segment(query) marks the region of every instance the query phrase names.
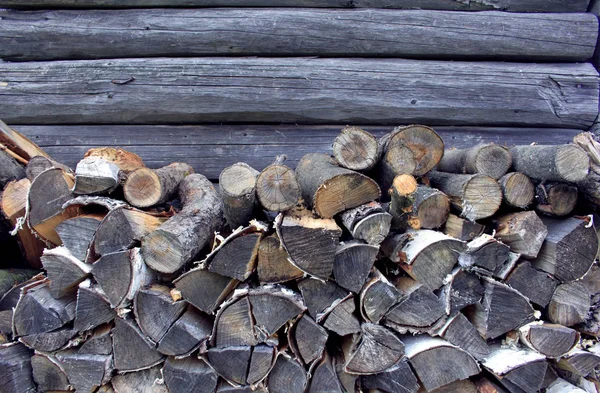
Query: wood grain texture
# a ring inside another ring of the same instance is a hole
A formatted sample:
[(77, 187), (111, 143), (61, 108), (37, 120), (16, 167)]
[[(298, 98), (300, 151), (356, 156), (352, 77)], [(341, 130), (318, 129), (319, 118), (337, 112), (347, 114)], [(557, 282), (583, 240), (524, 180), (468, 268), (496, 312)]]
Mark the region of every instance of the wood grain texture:
[(222, 122), (332, 124), (366, 123), (383, 124), (412, 123), (493, 126), (543, 126), (587, 129), (598, 115), (598, 74), (591, 64), (557, 64), (423, 61), (396, 59), (252, 58), (216, 58), (170, 58), (8, 63), (0, 63), (0, 99), (5, 103), (0, 109), (0, 117), (12, 124), (36, 123), (41, 124), (155, 124), (167, 121), (171, 124), (214, 123)]
[(569, 61), (585, 61), (593, 56), (598, 34), (598, 20), (594, 15), (585, 13), (559, 14), (518, 14), (493, 11), (475, 13), (413, 10), (373, 10), (265, 9), (148, 9), (144, 10), (65, 10), (24, 12), (7, 10), (0, 13), (3, 22), (0, 26), (0, 57), (12, 61), (78, 59), (233, 55), (338, 56), (424, 58), (479, 58)]
[[(254, 168), (261, 170), (272, 163), (276, 155), (285, 153), (287, 157), (286, 164), (294, 169), (302, 156), (310, 152), (332, 152), (332, 143), (343, 127), (332, 125), (315, 126), (307, 125), (195, 125), (191, 126), (87, 125), (56, 126), (42, 125), (23, 125), (16, 128), (34, 141), (54, 158), (71, 166), (75, 166), (89, 148), (100, 146), (121, 146), (142, 156), (148, 167), (157, 168), (170, 164), (174, 157), (193, 166), (197, 172), (203, 174), (212, 180), (217, 180), (222, 169), (239, 161), (246, 162)], [(541, 144), (567, 144), (579, 131), (575, 129), (455, 127), (434, 127), (447, 147), (465, 148), (481, 143), (493, 142), (500, 145), (525, 145), (534, 142)], [(362, 126), (367, 131), (379, 137), (389, 132), (390, 126)]]
[(270, 0), (129, 0), (125, 1), (119, 0), (1, 0), (0, 7), (35, 8), (46, 8), (50, 7), (65, 8), (121, 8), (144, 7), (234, 7), (312, 7), (335, 8), (395, 8), (406, 9), (411, 8), (453, 10), (487, 10), (491, 9), (518, 12), (586, 12), (590, 0), (573, 0), (569, 1), (559, 0), (406, 0), (281, 0), (274, 1)]

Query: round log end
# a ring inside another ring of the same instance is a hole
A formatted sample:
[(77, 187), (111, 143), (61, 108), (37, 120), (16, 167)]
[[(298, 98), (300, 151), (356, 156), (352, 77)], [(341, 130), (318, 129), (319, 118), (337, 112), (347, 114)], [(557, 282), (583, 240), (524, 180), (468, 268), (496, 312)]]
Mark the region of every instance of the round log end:
[(393, 145), (386, 153), (384, 159), (387, 165), (394, 174), (415, 174), (417, 166), (417, 161), (411, 149), (403, 145)]
[(421, 228), (431, 229), (440, 227), (444, 224), (448, 217), (450, 209), (450, 202), (448, 197), (440, 192), (432, 195), (423, 201), (418, 208), (418, 216)]
[(280, 212), (288, 210), (297, 204), (301, 197), (301, 189), (293, 170), (286, 166), (282, 165), (271, 165), (263, 170), (257, 178), (256, 187), (256, 191), (259, 201), (265, 209), (272, 211)]
[(589, 171), (590, 163), (587, 153), (581, 148), (579, 146), (570, 144), (571, 145), (564, 145), (559, 148), (556, 155), (555, 162), (556, 168), (560, 176), (567, 181), (574, 182), (578, 182), (584, 180), (587, 176)]
[(150, 207), (158, 203), (161, 197), (162, 191), (160, 179), (153, 170), (146, 168), (139, 168), (129, 174), (123, 186), (123, 190), (125, 198), (131, 205), (140, 208)]
[(325, 181), (317, 190), (313, 199), (314, 210), (321, 218), (331, 218), (336, 214), (341, 212), (361, 205), (371, 201), (379, 199), (381, 192), (379, 187), (375, 181), (370, 178), (359, 173), (347, 173), (335, 176)]
[(442, 139), (432, 128), (421, 125), (410, 125), (401, 129), (398, 133), (393, 136), (389, 143), (390, 146), (403, 145), (409, 148), (413, 154), (416, 165), (413, 175), (420, 176), (424, 175), (436, 166), (441, 159), (444, 153), (444, 144)]
[(378, 156), (378, 143), (375, 137), (369, 133), (358, 127), (345, 127), (336, 138), (333, 145), (333, 152), (336, 159), (341, 166), (354, 170), (366, 170), (371, 168), (376, 164)]
[(495, 144), (490, 144), (482, 147), (478, 152), (475, 158), (474, 166), (475, 172), (489, 176), (495, 179), (498, 179), (506, 173), (512, 164), (512, 155), (508, 149)]
[(409, 195), (413, 193), (417, 190), (418, 185), (416, 179), (412, 175), (406, 174), (402, 174), (395, 177), (392, 186), (396, 192), (400, 195), (404, 196)]
[(496, 213), (502, 202), (503, 197), (501, 188), (495, 179), (485, 175), (475, 175), (465, 184), (462, 205), (462, 216), (472, 221), (489, 217)]
[(219, 184), (221, 192), (234, 197), (240, 197), (254, 192), (257, 180), (257, 173), (254, 169), (247, 165), (242, 163), (238, 163), (224, 169), (219, 176)]
[(177, 236), (167, 231), (162, 230), (159, 228), (150, 233), (142, 239), (141, 252), (145, 263), (151, 268), (162, 273), (172, 273), (176, 271), (184, 265), (186, 261), (183, 248)]
[(502, 180), (504, 199), (508, 205), (519, 208), (525, 208), (532, 203), (535, 195), (535, 188), (533, 183), (527, 175), (517, 172), (507, 174)]

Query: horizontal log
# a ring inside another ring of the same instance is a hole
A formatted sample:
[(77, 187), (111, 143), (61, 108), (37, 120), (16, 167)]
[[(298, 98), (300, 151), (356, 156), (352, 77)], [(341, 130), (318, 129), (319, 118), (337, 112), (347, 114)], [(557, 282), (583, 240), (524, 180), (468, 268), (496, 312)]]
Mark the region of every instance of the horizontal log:
[(71, 10), (26, 12), (10, 10), (0, 11), (0, 57), (10, 61), (116, 58), (238, 55), (396, 57), (426, 59), (487, 59), (541, 61), (585, 61), (593, 56), (598, 34), (598, 18), (587, 13), (551, 14), (522, 14), (493, 11), (473, 13), (420, 10), (392, 10), (242, 9), (220, 9)]
[(586, 12), (590, 0), (448, 0), (309, 0), (167, 0), (29, 0), (0, 0), (0, 7), (29, 8), (117, 8), (150, 7), (236, 7), (244, 6), (251, 7), (313, 7), (336, 8), (412, 8), (454, 10), (500, 10), (518, 12)]
[(214, 123), (222, 122), (339, 124), (360, 123), (384, 124), (411, 123), (492, 126), (542, 126), (587, 129), (598, 115), (598, 74), (591, 64), (557, 64), (422, 61), (394, 59), (253, 58), (218, 58), (166, 58), (10, 63), (0, 63), (0, 118), (11, 124), (158, 124), (167, 122), (171, 124)]
[[(141, 155), (147, 165), (152, 168), (159, 168), (169, 164), (175, 159), (192, 165), (196, 171), (216, 181), (222, 169), (240, 160), (260, 170), (271, 164), (277, 154), (287, 154), (286, 165), (294, 168), (302, 156), (310, 152), (331, 152), (332, 142), (340, 132), (341, 126), (271, 125), (141, 126), (124, 125), (106, 126), (81, 125), (77, 126), (16, 126), (17, 130), (29, 137), (57, 160), (74, 167), (89, 148), (101, 146), (119, 146)], [(465, 148), (481, 143), (493, 142), (500, 145), (525, 145), (535, 142), (542, 144), (566, 144), (580, 131), (572, 129), (453, 127), (435, 127), (447, 147)], [(390, 127), (380, 126), (364, 126), (364, 129), (379, 137), (390, 131)]]

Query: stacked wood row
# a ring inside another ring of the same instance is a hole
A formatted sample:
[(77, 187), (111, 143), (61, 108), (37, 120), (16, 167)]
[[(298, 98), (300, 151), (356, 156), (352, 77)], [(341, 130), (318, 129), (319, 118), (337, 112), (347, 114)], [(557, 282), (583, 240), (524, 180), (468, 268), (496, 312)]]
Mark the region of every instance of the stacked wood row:
[[(293, 169), (282, 155), (261, 169), (240, 162), (223, 170), (220, 189), (183, 162), (152, 170), (136, 155), (122, 149), (92, 149), (73, 172), (43, 154), (32, 142), (6, 126), (3, 135), (20, 173), (34, 173), (22, 197), (26, 207), (19, 232), (26, 231), (44, 241), (43, 272), (11, 270), (0, 276), (0, 376), (4, 393), (41, 392), (286, 392), (528, 392), (598, 391), (600, 319), (600, 269), (597, 264), (598, 236), (588, 215), (599, 207), (591, 198), (582, 201), (562, 217), (536, 203), (535, 188), (553, 181), (577, 189), (588, 180), (595, 147), (589, 134), (579, 135), (572, 144), (527, 146), (476, 145), (464, 150), (450, 150), (432, 127), (416, 125), (396, 128), (379, 139), (359, 128), (343, 129), (334, 143), (334, 155), (308, 152)], [(77, 192), (82, 176), (91, 194)], [(108, 173), (116, 173), (117, 184), (107, 187)], [(391, 150), (403, 160), (385, 160)], [(92, 157), (99, 165), (86, 166)]]

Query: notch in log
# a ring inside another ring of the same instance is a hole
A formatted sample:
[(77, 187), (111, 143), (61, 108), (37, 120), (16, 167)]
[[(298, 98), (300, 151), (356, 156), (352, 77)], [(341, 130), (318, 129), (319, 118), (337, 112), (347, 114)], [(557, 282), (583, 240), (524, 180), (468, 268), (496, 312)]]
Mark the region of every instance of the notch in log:
[(416, 393), (419, 389), (420, 385), (418, 379), (414, 374), (406, 357), (393, 366), (380, 373), (372, 375), (365, 375), (360, 378), (360, 386), (364, 389), (368, 389), (368, 391), (403, 393)]
[(369, 321), (373, 323), (378, 323), (383, 318), (390, 308), (400, 300), (403, 294), (390, 283), (385, 276), (374, 268), (374, 273), (367, 283), (363, 287), (359, 295), (360, 312), (362, 317), (365, 321)]
[(452, 316), (467, 306), (478, 303), (483, 298), (484, 288), (479, 278), (475, 273), (466, 271), (457, 266), (446, 279), (446, 282), (441, 292), (440, 297), (444, 305), (446, 314)]
[(120, 185), (120, 170), (119, 166), (112, 162), (96, 156), (91, 156), (83, 159), (77, 164), (75, 171), (75, 183), (73, 189), (73, 193), (79, 195), (91, 195), (108, 194), (114, 191)]
[(379, 247), (358, 242), (359, 241), (349, 241), (338, 246), (335, 256), (335, 260), (333, 270), (333, 275), (338, 285), (354, 293), (358, 293), (366, 281), (372, 268), (379, 251)]
[(554, 279), (547, 273), (536, 269), (527, 261), (523, 261), (517, 265), (509, 275), (505, 281), (506, 284), (520, 292), (532, 302), (542, 307), (546, 307), (550, 302), (558, 284), (558, 281)]
[(278, 156), (273, 164), (269, 165), (257, 176), (256, 183), (256, 196), (263, 207), (267, 210), (277, 212), (282, 212), (290, 209), (298, 203), (302, 195), (301, 186), (297, 178), (297, 174), (288, 166), (282, 165), (286, 158), (285, 156)]
[(296, 357), (302, 361), (306, 365), (310, 365), (316, 360), (321, 358), (325, 349), (325, 345), (329, 335), (327, 331), (313, 320), (309, 315), (302, 315), (295, 323), (290, 331), (290, 346)]
[(301, 187), (304, 200), (319, 217), (330, 218), (341, 212), (380, 198), (381, 192), (377, 183), (370, 178), (360, 173), (335, 165), (329, 155), (325, 154), (311, 153), (302, 157), (296, 168), (296, 176)]
[(509, 207), (513, 208), (524, 209), (531, 205), (535, 197), (535, 186), (529, 177), (522, 173), (518, 172), (511, 172), (501, 177), (498, 181), (502, 190), (504, 198), (503, 203)]
[(557, 217), (569, 215), (575, 208), (578, 200), (578, 188), (572, 184), (551, 182), (549, 183), (541, 183), (536, 188), (536, 210), (542, 214)]
[(461, 217), (474, 221), (489, 217), (496, 213), (500, 207), (503, 200), (502, 191), (496, 180), (489, 176), (477, 174), (471, 175), (464, 175), (447, 173), (443, 172), (432, 171), (428, 174), (432, 186), (437, 188), (450, 197), (453, 207), (460, 211)]
[(285, 353), (283, 353), (278, 356), (274, 366), (269, 374), (266, 385), (269, 387), (269, 393), (303, 393), (308, 383), (308, 377), (304, 367)]
[(179, 183), (187, 176), (194, 173), (194, 169), (188, 164), (175, 162), (167, 166), (154, 170), (143, 167), (135, 170), (128, 174), (126, 179), (123, 184), (123, 193), (126, 200), (133, 206), (140, 208), (146, 208), (165, 203), (174, 197), (178, 189)]
[(144, 334), (133, 320), (119, 318), (115, 318), (115, 326), (112, 331), (114, 364), (115, 369), (121, 372), (127, 372), (140, 370), (150, 368), (160, 363), (163, 359), (163, 355), (156, 350), (151, 342), (146, 339)]
[(289, 262), (289, 256), (287, 252), (282, 246), (279, 239), (276, 234), (272, 235), (261, 239), (258, 249), (257, 262), (256, 268), (259, 280), (261, 284), (275, 284), (301, 278), (305, 273)]
[(585, 285), (580, 282), (571, 282), (558, 285), (548, 305), (548, 317), (550, 321), (565, 326), (572, 326), (584, 322), (586, 319), (591, 306), (591, 295)]
[(224, 169), (219, 176), (219, 189), (223, 203), (223, 210), (226, 221), (232, 230), (242, 226), (247, 226), (254, 217), (254, 213), (258, 204), (256, 193), (257, 180), (259, 172), (245, 163), (239, 162)]
[[(110, 390), (106, 393), (137, 393), (141, 391), (145, 393), (168, 393), (168, 390), (165, 384), (160, 384), (156, 383), (157, 380), (161, 380), (164, 376), (161, 372), (161, 366), (155, 366), (151, 368), (117, 375), (114, 375), (111, 381), (111, 384), (115, 391)], [(102, 393), (101, 389), (96, 393)]]
[(60, 238), (62, 243), (74, 257), (81, 261), (86, 261), (89, 248), (96, 232), (104, 216), (99, 214), (86, 214), (63, 221), (55, 229)]
[(168, 358), (166, 361), (162, 370), (165, 385), (170, 393), (186, 393), (190, 392), (209, 393), (213, 393), (217, 387), (218, 377), (215, 371), (208, 366), (204, 361), (190, 356), (183, 359)]
[(41, 353), (37, 353), (31, 357), (32, 376), (40, 392), (45, 392), (70, 391), (70, 384), (65, 372), (61, 366), (59, 361), (53, 355)]
[(368, 375), (380, 373), (388, 369), (398, 363), (404, 357), (404, 345), (400, 339), (392, 332), (383, 326), (367, 323), (361, 324), (361, 331), (352, 337), (347, 339), (344, 345), (345, 371), (352, 374), (363, 375)]
[(489, 176), (495, 179), (501, 178), (508, 170), (511, 166), (512, 162), (512, 157), (510, 152), (507, 148), (491, 143), (481, 144), (465, 149), (456, 149), (446, 150), (443, 156), (437, 166), (437, 170), (444, 172), (468, 174), (481, 174)]
[(140, 289), (135, 296), (133, 304), (133, 312), (138, 325), (142, 331), (152, 342), (159, 343), (170, 328), (183, 313), (186, 307), (186, 301), (178, 301), (174, 302), (170, 294), (170, 288), (162, 285), (153, 285), (147, 288)]
[(392, 216), (384, 210), (382, 206), (376, 202), (371, 202), (352, 209), (347, 210), (340, 215), (341, 220), (343, 225), (350, 233), (354, 239), (362, 240), (369, 244), (377, 246), (387, 237), (390, 230), (392, 220)]
[(438, 333), (443, 338), (452, 344), (462, 349), (471, 355), (472, 357), (481, 362), (491, 354), (491, 350), (487, 343), (482, 338), (476, 329), (463, 314), (459, 312), (452, 316), (448, 320)]
[(524, 326), (519, 329), (520, 341), (528, 347), (550, 358), (559, 358), (566, 354), (574, 348), (579, 341), (580, 337), (579, 333), (573, 329), (561, 325), (543, 322), (533, 323)]
[(339, 165), (348, 169), (358, 171), (367, 171), (373, 168), (379, 160), (380, 154), (379, 145), (377, 139), (370, 133), (358, 127), (352, 126), (347, 126), (342, 129), (340, 133), (335, 139), (333, 145), (333, 154)]
[(476, 272), (483, 275), (492, 276), (496, 276), (496, 272), (501, 271), (509, 259), (510, 247), (488, 235), (483, 235), (467, 243), (464, 251), (459, 254), (458, 260), (459, 264), (463, 269)]
[(8, 393), (33, 393), (37, 391), (32, 376), (31, 358), (32, 352), (23, 345), (19, 343), (10, 343), (0, 345), (0, 379), (2, 382), (2, 391)]
[(311, 278), (302, 279), (297, 285), (300, 290), (308, 311), (311, 316), (318, 322), (323, 318), (329, 308), (335, 303), (339, 302), (347, 297), (349, 293), (338, 285), (331, 281), (323, 281)]
[(189, 306), (182, 316), (173, 323), (159, 342), (157, 350), (162, 353), (169, 356), (186, 356), (200, 346), (205, 345), (211, 335), (213, 326), (213, 319), (209, 316), (197, 310), (193, 307)]
[(520, 392), (535, 393), (541, 390), (548, 365), (544, 356), (534, 351), (504, 346), (496, 345), (492, 347), (492, 353), (482, 362), (482, 366), (498, 379), (502, 385), (511, 392)]
[(182, 210), (142, 239), (141, 251), (148, 266), (162, 273), (174, 273), (195, 257), (201, 249), (210, 244), (215, 232), (221, 228), (224, 221), (221, 201), (218, 193), (210, 181), (201, 174), (193, 174), (186, 177), (179, 185), (179, 197), (183, 205)]
[(100, 289), (96, 285), (92, 285), (90, 279), (81, 283), (78, 288), (74, 325), (75, 330), (82, 332), (92, 329), (102, 324), (112, 321), (116, 317), (116, 312), (111, 307), (108, 299)]
[(586, 151), (574, 144), (566, 145), (537, 145), (515, 146), (510, 149), (513, 159), (513, 169), (524, 174), (537, 181), (576, 182), (582, 181), (587, 177), (590, 166), (590, 161)]
[(181, 296), (187, 301), (206, 313), (213, 314), (226, 297), (232, 292), (239, 283), (237, 280), (228, 278), (215, 273), (210, 272), (201, 268), (195, 268), (184, 274), (174, 281), (175, 287), (181, 292)]
[(77, 286), (89, 276), (93, 266), (83, 263), (72, 255), (67, 248), (62, 246), (52, 249), (45, 249), (41, 259), (43, 266), (47, 273), (51, 292), (53, 297), (58, 298), (76, 290)]
[(514, 213), (495, 218), (498, 228), (495, 236), (501, 241), (509, 246), (513, 252), (519, 253), (523, 257), (527, 259), (536, 258), (548, 233), (548, 230), (541, 219), (532, 211)]
[(465, 241), (469, 241), (483, 234), (485, 230), (485, 226), (480, 224), (463, 219), (453, 214), (449, 214), (443, 228), (443, 232), (448, 235), (460, 240)]

